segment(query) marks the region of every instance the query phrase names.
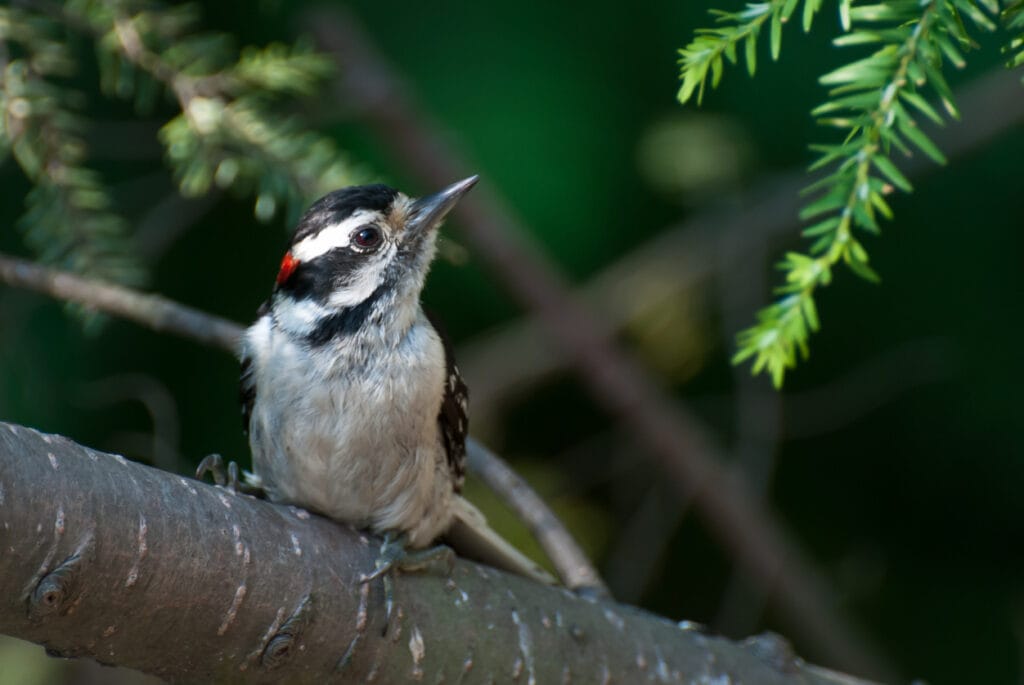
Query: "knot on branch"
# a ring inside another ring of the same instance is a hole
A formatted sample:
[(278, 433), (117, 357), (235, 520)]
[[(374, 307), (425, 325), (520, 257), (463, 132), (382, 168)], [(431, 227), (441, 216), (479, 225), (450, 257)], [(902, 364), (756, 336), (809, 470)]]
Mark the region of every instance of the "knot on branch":
[(267, 670), (272, 670), (286, 663), (293, 653), (293, 648), (301, 637), (304, 630), (309, 624), (312, 612), (312, 595), (305, 594), (294, 612), (272, 635), (261, 652), (259, 660), (261, 667)]
[(28, 616), (35, 620), (39, 620), (66, 613), (77, 593), (77, 579), (81, 563), (81, 556), (77, 552), (64, 560), (57, 568), (43, 576), (29, 596), (28, 601)]

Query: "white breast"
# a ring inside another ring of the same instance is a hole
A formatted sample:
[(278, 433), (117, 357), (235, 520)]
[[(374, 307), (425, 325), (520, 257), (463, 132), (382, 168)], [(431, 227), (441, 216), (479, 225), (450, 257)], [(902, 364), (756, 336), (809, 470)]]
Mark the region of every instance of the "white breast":
[(395, 531), (407, 534), (412, 547), (426, 546), (447, 528), (451, 517), (452, 483), (439, 434), (438, 417), (445, 379), (444, 354), (440, 339), (421, 313), (407, 335), (385, 354), (369, 354), (344, 342), (309, 349), (273, 327), (269, 317), (264, 317), (246, 332), (245, 347), (254, 360), (256, 396), (249, 428), (254, 468), (273, 500), (292, 503), (375, 532)]

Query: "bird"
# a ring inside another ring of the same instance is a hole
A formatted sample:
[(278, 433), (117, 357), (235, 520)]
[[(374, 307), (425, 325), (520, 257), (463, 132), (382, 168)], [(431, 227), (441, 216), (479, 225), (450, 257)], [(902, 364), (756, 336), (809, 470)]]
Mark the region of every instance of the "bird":
[[(474, 175), (417, 200), (383, 184), (352, 186), (329, 193), (311, 205), (298, 222), (279, 267), (270, 298), (242, 338), (240, 400), (252, 454), (253, 472), (244, 474), (248, 487), (261, 490), (271, 501), (295, 505), (382, 537), (381, 554), (368, 580), (397, 569), (417, 568), (417, 553), (425, 560), (448, 548), (434, 545), (443, 539), (462, 555), (551, 585), (552, 576), (492, 530), (479, 510), (463, 497), (468, 425), (468, 392), (446, 338), (421, 304), (421, 293), (435, 253), (439, 227), (453, 207), (479, 180)], [(223, 464), (203, 463), (199, 469), (217, 471)], [(231, 481), (237, 483), (237, 466), (231, 463)]]

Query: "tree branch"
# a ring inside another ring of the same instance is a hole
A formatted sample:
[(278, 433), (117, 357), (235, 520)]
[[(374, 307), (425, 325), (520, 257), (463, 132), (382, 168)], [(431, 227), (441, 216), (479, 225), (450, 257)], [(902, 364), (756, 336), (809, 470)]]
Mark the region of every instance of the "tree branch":
[(506, 463), (473, 438), (467, 440), (467, 458), (469, 466), (477, 476), (495, 492), (499, 494), (505, 502), (527, 526), (559, 572), (559, 576), (565, 585), (571, 589), (585, 589), (603, 598), (611, 597), (608, 589), (579, 546), (540, 496)]
[(234, 353), (243, 329), (238, 324), (177, 303), (158, 295), (141, 293), (128, 288), (40, 266), (31, 262), (0, 254), (0, 280), (10, 285), (37, 291), (57, 299), (80, 304), (88, 308), (131, 320), (159, 332), (167, 332)]
[(449, 577), (438, 571), (398, 575), (395, 585), (397, 608), (387, 627), (379, 583), (359, 584), (359, 574), (372, 569), (376, 546), (357, 532), (297, 509), (256, 500), (77, 445), (71, 440), (0, 422), (0, 632), (44, 644), (55, 655), (85, 657), (141, 670), (172, 681), (263, 682), (494, 682), (633, 682), (655, 678), (660, 682), (754, 682), (766, 684), (850, 685), (863, 682), (806, 665), (778, 638), (768, 635), (736, 644), (628, 607), (587, 601), (570, 593), (460, 560)]

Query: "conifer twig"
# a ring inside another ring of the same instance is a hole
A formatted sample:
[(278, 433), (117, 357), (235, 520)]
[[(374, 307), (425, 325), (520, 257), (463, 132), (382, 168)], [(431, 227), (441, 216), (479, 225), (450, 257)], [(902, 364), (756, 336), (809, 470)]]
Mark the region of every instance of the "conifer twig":
[[(832, 41), (835, 47), (878, 45), (871, 55), (848, 63), (821, 77), (818, 82), (831, 88), (826, 101), (811, 111), (820, 124), (841, 130), (845, 135), (840, 143), (811, 146), (819, 155), (810, 171), (826, 168), (831, 172), (804, 190), (815, 196), (800, 212), (801, 219), (817, 219), (801, 233), (814, 240), (806, 252), (789, 251), (778, 267), (785, 272), (785, 283), (776, 289), (775, 301), (759, 310), (756, 323), (737, 333), (733, 364), (750, 359), (752, 373), (768, 372), (775, 387), (781, 387), (786, 372), (809, 354), (809, 336), (820, 328), (815, 297), (820, 287), (830, 285), (835, 267), (842, 263), (860, 277), (877, 283), (880, 279), (869, 264), (869, 256), (856, 233), (880, 234), (880, 218), (893, 219), (887, 197), (895, 189), (911, 192), (911, 183), (893, 161), (896, 150), (909, 157), (915, 150), (942, 165), (947, 159), (941, 150), (919, 127), (919, 116), (941, 125), (943, 117), (925, 97), (927, 85), (950, 116), (960, 118), (943, 71), (944, 66), (965, 67), (964, 51), (978, 46), (967, 31), (965, 18), (985, 32), (997, 30), (998, 0), (927, 0), (853, 5), (852, 0), (840, 0), (838, 9), (843, 33)], [(723, 26), (698, 30), (692, 42), (682, 51), (680, 102), (685, 102), (697, 93), (698, 102), (709, 77), (713, 88), (721, 78), (725, 60), (735, 63), (737, 46), (744, 42), (747, 67), (753, 76), (757, 41), (761, 28), (771, 19), (772, 58), (778, 57), (782, 23), (795, 12), (799, 0), (770, 0), (749, 4), (740, 12), (711, 11)], [(1002, 19), (1009, 29), (1024, 27), (1024, 18), (1014, 16), (1013, 3), (1021, 7), (1019, 0), (1004, 7)], [(809, 28), (809, 17), (820, 9), (820, 0), (805, 0), (804, 29)], [(1022, 61), (1011, 58), (1010, 67)], [(1014, 39), (1006, 50), (1014, 50)]]

